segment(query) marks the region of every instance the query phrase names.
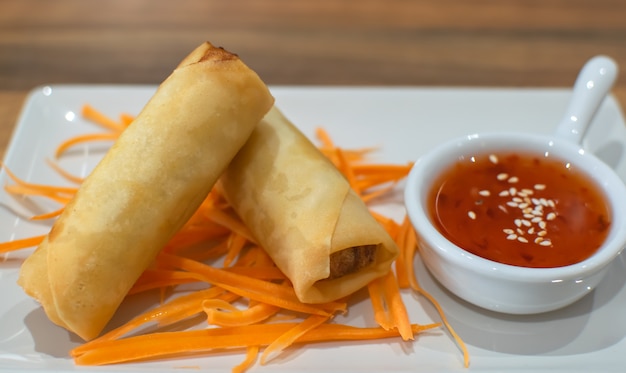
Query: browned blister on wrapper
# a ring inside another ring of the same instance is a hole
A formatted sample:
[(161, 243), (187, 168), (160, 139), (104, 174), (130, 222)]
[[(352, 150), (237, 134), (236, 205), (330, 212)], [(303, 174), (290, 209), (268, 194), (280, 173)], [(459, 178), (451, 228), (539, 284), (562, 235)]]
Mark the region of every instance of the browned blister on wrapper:
[(73, 200), (68, 204), (44, 241), (22, 266), (19, 282), (26, 292), (41, 303), (50, 320), (88, 340), (97, 336), (109, 321), (135, 281), (149, 265), (163, 246), (189, 218), (206, 196), (224, 169), (243, 145), (256, 125), (271, 107), (274, 101), (265, 83), (235, 55), (205, 42), (187, 56), (162, 84), (134, 121), (120, 137), (84, 182)]

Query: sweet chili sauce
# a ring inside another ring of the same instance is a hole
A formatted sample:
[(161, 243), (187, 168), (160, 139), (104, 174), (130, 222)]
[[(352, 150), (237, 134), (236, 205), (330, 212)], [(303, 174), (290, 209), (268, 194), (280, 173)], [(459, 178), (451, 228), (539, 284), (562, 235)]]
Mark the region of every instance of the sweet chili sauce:
[(502, 263), (526, 267), (559, 267), (577, 263), (589, 257), (599, 248), (606, 237), (611, 223), (609, 209), (599, 188), (583, 174), (566, 162), (541, 156), (511, 153), (478, 155), (461, 160), (442, 173), (436, 181), (429, 197), (429, 212), (439, 231), (456, 245), (478, 256)]

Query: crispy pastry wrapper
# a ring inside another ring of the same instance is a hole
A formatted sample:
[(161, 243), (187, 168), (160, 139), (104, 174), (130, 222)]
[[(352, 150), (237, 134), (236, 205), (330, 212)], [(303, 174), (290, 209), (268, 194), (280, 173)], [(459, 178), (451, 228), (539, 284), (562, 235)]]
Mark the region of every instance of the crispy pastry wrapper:
[(93, 339), (102, 331), (138, 277), (149, 265), (163, 246), (188, 219), (205, 198), (224, 169), (244, 144), (255, 126), (272, 106), (274, 100), (265, 84), (237, 56), (206, 42), (189, 54), (160, 86), (147, 104), (86, 179), (40, 246), (23, 264), (18, 282), (26, 292), (40, 302), (50, 320), (87, 340)]
[[(374, 279), (387, 273), (398, 252), (397, 246), (385, 230), (372, 216), (363, 202), (350, 187), (346, 179), (337, 169), (275, 106), (257, 126), (249, 139), (222, 176), (220, 183), (226, 197), (261, 245), (290, 280), (299, 299), (308, 303), (320, 303), (338, 299), (357, 291)], [(337, 278), (330, 279), (330, 254), (346, 249), (365, 245), (376, 245), (375, 257), (372, 264), (357, 271)]]

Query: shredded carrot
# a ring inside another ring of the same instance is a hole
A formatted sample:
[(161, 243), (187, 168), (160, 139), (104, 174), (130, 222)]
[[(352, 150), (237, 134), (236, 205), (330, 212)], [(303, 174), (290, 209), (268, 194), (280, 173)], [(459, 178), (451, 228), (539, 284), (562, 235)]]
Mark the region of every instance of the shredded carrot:
[(19, 178), (7, 167), (4, 164), (3, 167), (8, 176), (19, 186), (25, 190), (28, 191), (38, 192), (42, 195), (70, 197), (76, 193), (77, 189), (76, 187), (65, 187), (53, 186), (41, 184), (31, 183)]
[(240, 364), (232, 368), (232, 373), (243, 373), (253, 365), (257, 358), (260, 350), (260, 346), (256, 345), (251, 346), (247, 346), (246, 351), (246, 356), (244, 360)]
[(27, 238), (10, 241), (0, 243), (0, 254), (6, 253), (22, 249), (33, 247), (38, 245), (45, 239), (46, 235), (42, 235), (38, 236), (35, 236)]
[(203, 276), (205, 281), (228, 290), (238, 295), (277, 306), (287, 310), (298, 312), (327, 316), (331, 315), (335, 312), (345, 312), (347, 304), (339, 302), (330, 302), (312, 305), (303, 303), (299, 301), (291, 287), (284, 286), (270, 282), (262, 281), (243, 276), (188, 259), (167, 254), (160, 255), (167, 255), (167, 261), (173, 265), (181, 269), (197, 273)]
[(414, 271), (413, 259), (417, 252), (417, 238), (414, 230), (410, 229), (409, 236), (403, 249), (406, 250), (406, 256), (407, 260), (406, 267), (411, 288), (419, 294), (426, 298), (435, 308), (440, 316), (445, 327), (449, 332), (461, 350), (463, 355), (464, 366), (469, 368), (469, 353), (465, 344), (461, 337), (460, 337), (449, 323), (441, 306), (437, 300), (420, 286)]
[(398, 257), (396, 258), (395, 265), (396, 275), (399, 287), (405, 289), (410, 286), (407, 270), (408, 266), (412, 266), (413, 263), (407, 263), (407, 249), (405, 249), (408, 245), (416, 243), (410, 241), (409, 236), (412, 231), (412, 227), (408, 218), (406, 215), (397, 233), (396, 241), (400, 249)]
[[(289, 347), (308, 343), (396, 338), (412, 341), (417, 333), (444, 325), (462, 350), (465, 366), (470, 365), (466, 346), (449, 324), (441, 307), (432, 296), (419, 286), (413, 264), (417, 249), (417, 237), (406, 216), (401, 223), (372, 210), (372, 214), (396, 242), (400, 251), (393, 270), (370, 283), (367, 288), (377, 327), (354, 327), (336, 323), (333, 316), (347, 311), (351, 299), (317, 304), (305, 304), (299, 301), (289, 281), (255, 240), (247, 226), (239, 219), (223, 196), (218, 186), (214, 188), (191, 218), (165, 246), (154, 262), (135, 283), (128, 295), (157, 290), (162, 303), (138, 315), (121, 326), (72, 350), (70, 354), (78, 365), (101, 365), (210, 352), (214, 350), (235, 349), (245, 351), (245, 359), (231, 370), (242, 373), (254, 365), (261, 353), (260, 364), (266, 364)], [(365, 157), (376, 148), (346, 149), (338, 147), (324, 129), (318, 127), (316, 134), (321, 144), (319, 149), (344, 175), (352, 188), (366, 203), (371, 204), (388, 196), (408, 173), (412, 164), (370, 164)], [(61, 143), (56, 150), (55, 159), (65, 156), (68, 150), (77, 144), (115, 140), (135, 118), (125, 113), (115, 120), (86, 104), (82, 111), (83, 116), (108, 132), (75, 136)], [(6, 191), (16, 194), (48, 198), (62, 205), (60, 209), (36, 215), (31, 219), (49, 219), (58, 216), (78, 188), (33, 184), (20, 179), (5, 167), (14, 184), (5, 186)], [(441, 316), (442, 323), (419, 325), (412, 323), (402, 298), (402, 289), (411, 289), (431, 301)], [(45, 235), (0, 243), (0, 254), (38, 245)], [(204, 313), (208, 326), (201, 330), (163, 331), (164, 326), (172, 330), (190, 320), (194, 321)], [(68, 181), (80, 185), (84, 179), (71, 174), (53, 160), (47, 160), (49, 166)], [(201, 290), (187, 290), (184, 286), (192, 286)]]
[(69, 139), (60, 144), (57, 149), (54, 155), (56, 159), (60, 158), (63, 154), (69, 150), (70, 148), (82, 143), (87, 143), (95, 141), (112, 141), (116, 140), (119, 135), (116, 133), (99, 133), (97, 134), (90, 134), (78, 136)]
[[(256, 324), (239, 327), (221, 328), (153, 333), (116, 340), (101, 342), (91, 348), (74, 349), (72, 355), (76, 363), (80, 365), (101, 365), (143, 360), (180, 355), (184, 356), (193, 352), (197, 353), (220, 349), (235, 348), (245, 348), (249, 346), (267, 346), (282, 335), (301, 323), (289, 323)], [(296, 343), (340, 341), (351, 341), (381, 339), (397, 337), (397, 332), (374, 327), (364, 328), (338, 324), (325, 323), (320, 325), (297, 338)], [(413, 323), (412, 330), (414, 335), (440, 326), (438, 324), (417, 325)]]
[(261, 364), (265, 364), (277, 356), (285, 349), (299, 340), (302, 336), (320, 326), (331, 318), (330, 316), (311, 315), (302, 322), (297, 324), (273, 340), (264, 351), (261, 356)]
[(82, 108), (81, 115), (86, 119), (107, 129), (111, 130), (115, 132), (121, 132), (133, 120), (127, 121), (128, 117), (126, 116), (122, 116), (122, 124), (115, 121), (101, 112), (97, 110), (92, 106), (88, 104), (84, 104)]
[(212, 325), (223, 326), (239, 326), (255, 324), (266, 320), (280, 311), (280, 307), (275, 306), (264, 303), (258, 303), (246, 309), (241, 310), (227, 302), (216, 300), (206, 300), (202, 305), (207, 317), (207, 322)]
[(236, 233), (232, 233), (228, 239), (229, 249), (224, 261), (223, 265), (226, 267), (230, 266), (230, 265), (240, 253), (244, 246), (250, 241), (246, 237)]
[(47, 159), (47, 164), (60, 175), (67, 180), (76, 184), (81, 184), (84, 180), (84, 178), (73, 175), (59, 165), (54, 161), (50, 159)]

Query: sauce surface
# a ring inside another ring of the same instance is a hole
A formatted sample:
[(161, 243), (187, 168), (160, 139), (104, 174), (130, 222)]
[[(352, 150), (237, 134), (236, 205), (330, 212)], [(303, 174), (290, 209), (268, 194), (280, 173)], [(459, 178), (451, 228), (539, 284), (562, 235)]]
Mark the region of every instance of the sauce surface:
[(600, 189), (583, 174), (563, 161), (534, 155), (501, 153), (478, 155), (461, 160), (440, 175), (429, 195), (429, 212), (438, 230), (447, 238), (458, 246), (478, 256), (505, 264), (527, 267), (558, 267), (574, 264), (587, 258), (599, 248), (608, 234), (610, 223), (610, 212)]

